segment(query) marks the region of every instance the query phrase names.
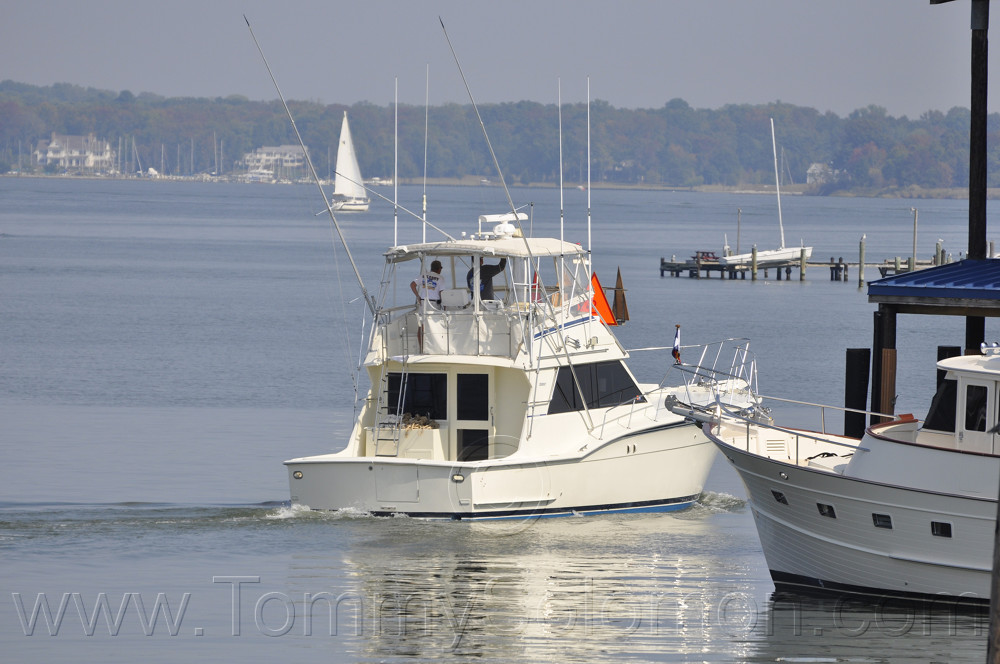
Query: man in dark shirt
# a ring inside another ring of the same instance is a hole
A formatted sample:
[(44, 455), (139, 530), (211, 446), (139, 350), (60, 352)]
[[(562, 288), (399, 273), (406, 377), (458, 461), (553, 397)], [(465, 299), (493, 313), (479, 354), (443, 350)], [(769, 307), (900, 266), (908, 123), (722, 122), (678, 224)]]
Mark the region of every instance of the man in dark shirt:
[[(495, 295), (492, 280), (494, 276), (501, 273), (506, 268), (507, 259), (503, 257), (497, 265), (485, 265), (481, 256), (480, 258), (480, 284), (479, 291), (481, 300), (491, 300), (495, 299)], [(474, 268), (470, 268), (467, 274), (467, 284), (471, 292), (476, 292), (473, 286), (474, 272)]]

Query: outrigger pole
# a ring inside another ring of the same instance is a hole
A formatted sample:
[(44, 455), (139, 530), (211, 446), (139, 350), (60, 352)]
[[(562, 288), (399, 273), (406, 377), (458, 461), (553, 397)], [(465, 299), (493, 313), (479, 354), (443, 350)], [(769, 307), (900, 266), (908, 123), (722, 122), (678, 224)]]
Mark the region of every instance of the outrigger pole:
[(244, 15), (251, 36), (261, 56), (262, 60), (274, 86), (301, 147), (308, 167), (327, 208), (332, 223), (345, 250), (346, 254), (353, 269), (364, 299), (372, 315), (376, 314), (376, 303), (366, 288), (348, 245), (314, 167), (306, 147), (287, 104), (273, 75), (258, 41), (253, 31), (248, 18)]
[(442, 18), (439, 15), (439, 21), (447, 41), (472, 104), (486, 141), (489, 150), (509, 204), (514, 216), (516, 224), (517, 211), (504, 179), (502, 171), (477, 106), (463, 71), (457, 55), (449, 37)]

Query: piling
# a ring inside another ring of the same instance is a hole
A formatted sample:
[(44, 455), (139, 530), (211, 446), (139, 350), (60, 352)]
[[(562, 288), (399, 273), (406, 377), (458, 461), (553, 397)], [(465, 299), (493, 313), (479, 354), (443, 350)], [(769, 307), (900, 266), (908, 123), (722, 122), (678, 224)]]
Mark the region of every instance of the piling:
[(863, 288), (865, 283), (864, 273), (865, 255), (866, 236), (863, 235), (859, 244), (859, 280), (858, 284), (859, 288)]
[(806, 273), (806, 250), (804, 247), (800, 249), (800, 268), (799, 277), (800, 281), (804, 281)]
[(866, 419), (864, 411), (866, 406), (869, 383), (869, 371), (871, 352), (869, 348), (855, 348), (846, 350), (845, 392), (844, 401), (845, 408), (859, 410), (863, 412), (845, 411), (844, 426), (844, 435), (859, 439), (863, 437), (866, 426)]
[[(957, 392), (955, 381), (946, 382), (947, 371), (936, 369), (936, 391), (924, 425), (928, 429), (947, 430), (954, 425), (954, 415), (956, 406)], [(962, 355), (962, 349), (958, 346), (937, 346), (937, 361)]]
[(881, 381), (882, 389), (879, 407), (879, 412), (888, 415), (894, 415), (895, 411), (895, 400), (896, 368), (897, 350), (894, 348), (882, 348)]
[(751, 252), (751, 271), (752, 281), (756, 281), (758, 278), (758, 251), (756, 245), (753, 245)]

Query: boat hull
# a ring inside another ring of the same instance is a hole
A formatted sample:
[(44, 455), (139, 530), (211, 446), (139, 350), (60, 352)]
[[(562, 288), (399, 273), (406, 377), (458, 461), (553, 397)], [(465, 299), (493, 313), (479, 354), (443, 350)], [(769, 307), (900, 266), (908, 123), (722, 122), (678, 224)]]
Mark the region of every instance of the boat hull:
[(379, 516), (394, 515), (444, 519), (498, 519), (617, 512), (669, 511), (689, 507), (699, 496), (716, 453), (714, 447), (695, 424), (684, 422), (655, 427), (611, 441), (575, 459), (516, 459), (516, 455), (501, 460), (466, 463), (429, 461), (388, 457), (346, 457), (327, 455), (286, 461), (293, 502), (320, 510), (350, 509)]
[[(864, 480), (794, 465), (747, 452), (718, 439), (713, 439), (738, 473), (747, 490), (765, 559), (775, 584), (815, 587), (820, 589), (906, 597), (918, 596), (972, 603), (988, 602), (996, 506), (996, 500), (947, 494)], [(819, 505), (832, 506), (834, 516), (821, 513)], [(947, 524), (949, 537), (940, 536), (941, 527), (932, 524)], [(885, 527), (885, 516), (891, 520), (891, 528)], [(883, 525), (876, 526), (876, 514)]]
[(331, 203), (331, 206), (334, 211), (349, 212), (364, 212), (369, 209), (370, 201), (366, 199), (361, 200), (356, 200), (336, 201)]
[[(807, 261), (812, 255), (812, 247), (795, 247), (790, 248), (771, 250), (763, 250), (758, 252), (756, 261), (759, 268), (777, 263), (783, 265), (793, 261), (799, 260), (804, 256)], [(738, 255), (720, 257), (718, 261), (720, 265), (729, 266), (750, 265), (753, 260), (753, 254), (742, 254)]]

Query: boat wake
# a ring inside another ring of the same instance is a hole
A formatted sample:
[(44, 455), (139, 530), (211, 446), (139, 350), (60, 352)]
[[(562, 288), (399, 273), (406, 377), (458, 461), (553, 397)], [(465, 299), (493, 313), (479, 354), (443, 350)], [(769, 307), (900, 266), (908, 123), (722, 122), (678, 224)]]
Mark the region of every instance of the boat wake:
[(264, 515), (264, 519), (275, 520), (300, 519), (325, 520), (337, 520), (370, 519), (376, 518), (371, 512), (352, 507), (329, 511), (323, 510), (313, 510), (309, 506), (298, 504), (289, 504), (285, 503)]
[(698, 510), (705, 510), (711, 513), (727, 512), (732, 513), (736, 513), (743, 512), (748, 502), (744, 499), (727, 493), (721, 493), (710, 491), (704, 491), (691, 509)]

